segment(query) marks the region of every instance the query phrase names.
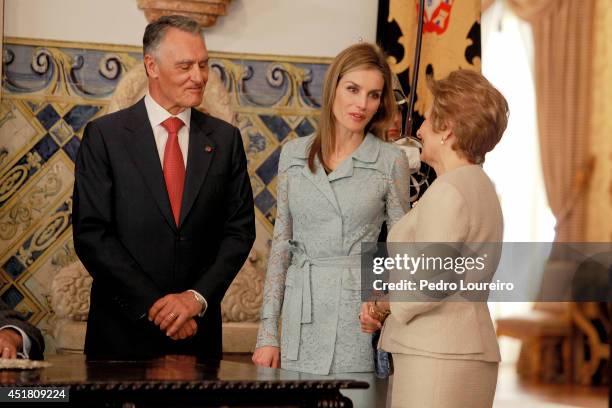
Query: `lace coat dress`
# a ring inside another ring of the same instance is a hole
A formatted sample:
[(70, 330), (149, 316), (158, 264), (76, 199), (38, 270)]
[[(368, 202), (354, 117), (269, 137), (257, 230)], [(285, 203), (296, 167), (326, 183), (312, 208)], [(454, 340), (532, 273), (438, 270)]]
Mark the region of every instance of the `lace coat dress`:
[[(277, 210), (273, 239), (265, 284), (261, 323), (256, 346), (281, 346), (281, 368), (290, 370), (318, 374), (373, 371), (372, 335), (361, 332), (358, 317), (361, 305), (360, 242), (376, 242), (384, 220), (392, 227), (409, 209), (409, 174), (408, 161), (399, 149), (368, 133), (360, 146), (330, 174), (326, 174), (317, 158), (315, 174), (310, 171), (307, 164), (308, 149), (313, 136), (292, 140), (284, 146), (280, 156), (277, 183)], [(282, 331), (279, 341), (278, 330), (281, 319)]]

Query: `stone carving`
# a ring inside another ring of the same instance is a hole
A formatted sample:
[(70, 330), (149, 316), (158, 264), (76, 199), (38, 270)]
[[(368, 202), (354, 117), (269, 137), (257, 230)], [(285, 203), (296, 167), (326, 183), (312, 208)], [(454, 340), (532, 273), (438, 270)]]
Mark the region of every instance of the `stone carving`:
[(78, 321), (86, 321), (88, 315), (90, 303), (90, 293), (93, 279), (87, 272), (81, 262), (77, 261), (61, 269), (54, 278), (51, 285), (51, 301), (52, 307), (58, 317)]
[(262, 302), (264, 279), (265, 274), (263, 262), (260, 260), (256, 251), (252, 249), (245, 264), (230, 286), (226, 293), (221, 305), (223, 322), (258, 322), (260, 318), (259, 313)]
[(227, 14), (227, 7), (231, 0), (137, 0), (138, 7), (144, 11), (146, 17), (149, 22), (156, 20), (162, 16), (176, 14), (187, 16), (199, 22), (202, 27), (212, 27), (216, 22), (218, 16), (223, 16)]

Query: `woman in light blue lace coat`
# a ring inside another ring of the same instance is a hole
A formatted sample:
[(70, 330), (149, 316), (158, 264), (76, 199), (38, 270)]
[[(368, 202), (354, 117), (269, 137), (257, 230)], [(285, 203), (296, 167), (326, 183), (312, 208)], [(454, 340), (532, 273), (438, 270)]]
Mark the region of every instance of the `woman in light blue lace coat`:
[[(277, 183), (277, 212), (272, 245), (265, 284), (261, 323), (253, 360), (257, 365), (317, 374), (373, 371), (373, 357), (370, 333), (381, 326), (376, 320), (368, 317), (367, 306), (361, 303), (360, 243), (376, 241), (384, 220), (391, 226), (409, 210), (409, 174), (408, 161), (400, 149), (381, 140), (383, 130), (395, 111), (390, 69), (383, 54), (374, 44), (361, 43), (346, 49), (335, 58), (326, 75), (319, 128), (316, 134), (287, 142), (281, 151)], [(361, 312), (366, 317), (360, 325), (359, 316)], [(280, 339), (278, 334), (280, 321), (283, 327)]]

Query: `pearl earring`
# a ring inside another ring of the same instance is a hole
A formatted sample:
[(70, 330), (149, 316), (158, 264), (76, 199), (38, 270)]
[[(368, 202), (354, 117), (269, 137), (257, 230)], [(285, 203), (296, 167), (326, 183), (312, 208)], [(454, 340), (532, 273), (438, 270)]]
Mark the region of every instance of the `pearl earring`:
[(441, 139), (440, 144), (443, 145), (444, 145), (444, 139)]

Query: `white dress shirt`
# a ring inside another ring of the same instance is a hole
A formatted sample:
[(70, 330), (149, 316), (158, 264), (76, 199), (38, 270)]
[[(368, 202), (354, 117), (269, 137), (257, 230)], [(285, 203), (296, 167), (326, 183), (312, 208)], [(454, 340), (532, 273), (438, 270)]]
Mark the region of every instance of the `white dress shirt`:
[[(191, 108), (186, 109), (176, 115), (172, 115), (155, 101), (147, 92), (144, 98), (145, 105), (149, 121), (152, 128), (157, 149), (161, 164), (163, 169), (165, 148), (168, 138), (168, 131), (160, 124), (170, 117), (174, 116), (180, 119), (185, 125), (178, 131), (178, 141), (181, 151), (183, 157), (183, 161), (186, 169), (187, 164), (189, 137), (189, 133), (191, 114)], [(200, 304), (200, 299), (203, 300), (202, 309), (199, 316), (203, 316), (207, 308), (207, 301), (200, 293), (192, 289), (188, 290), (194, 294), (196, 299)]]
[(189, 132), (191, 113), (191, 109), (186, 109), (176, 115), (171, 114), (162, 107), (147, 93), (144, 100), (148, 116), (154, 135), (156, 145), (162, 166), (163, 168), (165, 147), (168, 137), (168, 131), (160, 124), (170, 117), (174, 116), (182, 120), (184, 126), (178, 131), (178, 141), (182, 154), (185, 167), (187, 166), (187, 159), (189, 140)]
[(0, 331), (6, 329), (13, 329), (17, 331), (21, 334), (22, 338), (22, 342), (23, 350), (16, 353), (19, 358), (28, 359), (29, 357), (29, 353), (31, 349), (31, 341), (29, 337), (23, 330), (16, 326), (12, 325), (7, 325), (0, 327)]

